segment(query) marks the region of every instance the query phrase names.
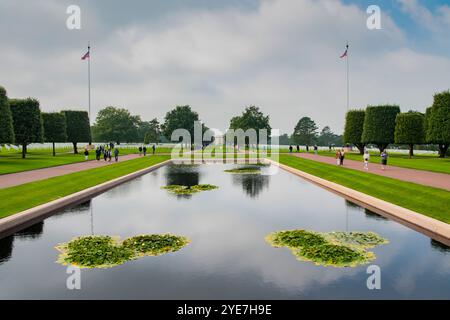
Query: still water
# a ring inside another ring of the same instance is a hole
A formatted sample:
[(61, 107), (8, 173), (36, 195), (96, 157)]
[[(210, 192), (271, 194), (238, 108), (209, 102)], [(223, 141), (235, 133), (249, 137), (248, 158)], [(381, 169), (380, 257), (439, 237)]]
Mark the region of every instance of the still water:
[[(220, 299), (324, 299), (365, 298), (369, 299), (390, 298), (450, 298), (450, 248), (404, 226), (353, 204), (334, 194), (281, 170), (276, 175), (236, 175), (223, 172), (240, 165), (206, 164), (195, 166), (169, 165), (100, 195), (85, 203), (60, 212), (29, 228), (0, 240), (0, 299), (28, 298), (85, 299)], [(264, 241), (265, 236), (274, 231), (300, 228), (318, 231), (373, 231), (388, 239), (390, 243), (373, 249), (378, 258), (371, 263), (381, 267), (381, 290), (367, 290), (367, 265), (354, 268), (319, 267), (309, 262), (299, 262), (287, 248), (273, 248)], [(168, 232), (189, 237), (193, 242), (180, 251), (157, 257), (146, 257), (109, 269), (81, 269), (81, 290), (67, 290), (67, 268), (56, 263), (58, 253), (53, 246), (78, 236), (94, 234), (126, 237), (143, 234)], [(160, 188), (169, 184), (215, 184), (220, 189), (187, 196), (176, 196)]]

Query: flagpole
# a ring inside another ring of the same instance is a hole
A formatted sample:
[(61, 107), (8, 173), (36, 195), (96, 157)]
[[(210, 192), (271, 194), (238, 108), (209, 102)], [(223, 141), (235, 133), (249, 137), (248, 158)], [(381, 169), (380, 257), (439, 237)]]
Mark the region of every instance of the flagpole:
[(347, 111), (349, 111), (350, 105), (350, 88), (349, 71), (349, 45), (347, 41), (347, 47), (346, 45), (347, 51), (346, 61), (347, 67)]
[[(88, 61), (88, 109), (89, 125), (90, 127), (91, 121), (91, 84), (90, 65), (90, 59), (91, 61), (90, 52), (90, 43), (88, 43), (88, 56), (89, 54)], [(92, 137), (89, 142), (89, 145), (93, 144), (92, 143)]]

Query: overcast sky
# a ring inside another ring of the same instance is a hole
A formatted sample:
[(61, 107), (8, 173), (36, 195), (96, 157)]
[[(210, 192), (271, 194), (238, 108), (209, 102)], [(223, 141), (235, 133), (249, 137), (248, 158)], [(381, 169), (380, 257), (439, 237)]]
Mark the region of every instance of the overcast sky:
[[(92, 108), (94, 113), (106, 106), (124, 107), (148, 120), (156, 117), (161, 120), (169, 109), (177, 105), (191, 105), (209, 127), (225, 130), (231, 117), (242, 112), (244, 106), (256, 105), (270, 115), (272, 127), (290, 133), (301, 116), (310, 116), (322, 127), (329, 124), (334, 132), (342, 132), (346, 107), (345, 60), (338, 59), (348, 39), (350, 46), (351, 107), (358, 108), (371, 104), (396, 103), (405, 111), (412, 109), (422, 111), (431, 104), (433, 93), (450, 88), (450, 1), (434, 0), (394, 0), (374, 1), (328, 0), (156, 0), (150, 1), (0, 0), (0, 84), (6, 88), (10, 97), (34, 97), (40, 100), (42, 110), (87, 109), (87, 62), (80, 59), (86, 50), (87, 42), (91, 41), (92, 87)], [(371, 4), (380, 5), (382, 12), (382, 30), (368, 30), (366, 26), (366, 7)], [(66, 26), (66, 9), (71, 3), (81, 7), (81, 30), (69, 30)]]

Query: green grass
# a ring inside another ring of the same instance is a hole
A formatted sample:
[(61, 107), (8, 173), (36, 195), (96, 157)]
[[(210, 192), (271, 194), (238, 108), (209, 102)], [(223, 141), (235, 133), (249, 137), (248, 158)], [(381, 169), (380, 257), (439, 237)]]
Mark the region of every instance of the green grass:
[(166, 160), (170, 159), (170, 156), (158, 155), (120, 162), (103, 167), (86, 170), (74, 173), (43, 180), (3, 189), (0, 189), (0, 198), (5, 200), (0, 201), (0, 219), (22, 211), (63, 197), (82, 190), (122, 176), (148, 167)]
[(316, 176), (342, 185), (375, 197), (442, 221), (450, 224), (450, 192), (445, 190), (402, 181), (373, 174), (317, 162), (288, 155), (280, 155), (279, 161), (283, 164)]
[[(410, 159), (408, 155), (396, 153), (390, 153), (388, 160), (388, 165), (402, 167), (412, 169), (429, 171), (450, 174), (450, 158), (440, 158), (435, 155), (421, 155), (415, 156)], [(354, 160), (363, 162), (363, 156), (358, 153), (346, 153), (346, 159)], [(380, 164), (381, 160), (378, 153), (371, 153), (370, 159), (370, 163), (376, 163)], [(318, 153), (321, 155), (335, 157), (335, 152), (328, 152), (322, 151)]]
[[(28, 151), (26, 159), (22, 159), (20, 151), (13, 150), (9, 151), (2, 150), (0, 153), (0, 175), (5, 174), (20, 172), (44, 168), (57, 166), (85, 161), (83, 149), (79, 147), (79, 154), (73, 154), (72, 148), (56, 148), (57, 153), (55, 157), (52, 154), (52, 149), (46, 148), (34, 149)], [(121, 156), (140, 152), (135, 148), (119, 148), (120, 152), (120, 156)], [(156, 154), (170, 154), (172, 148), (156, 148)], [(95, 151), (90, 151), (89, 157), (90, 161), (95, 159)], [(147, 152), (149, 154), (153, 153), (150, 147)]]

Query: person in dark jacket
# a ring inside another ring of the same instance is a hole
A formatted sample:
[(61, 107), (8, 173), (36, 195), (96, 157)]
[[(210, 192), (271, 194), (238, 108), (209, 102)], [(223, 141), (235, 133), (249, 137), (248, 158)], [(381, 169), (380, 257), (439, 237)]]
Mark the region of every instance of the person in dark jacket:
[(115, 161), (118, 162), (119, 156), (119, 150), (120, 149), (116, 148), (115, 147), (114, 152)]

